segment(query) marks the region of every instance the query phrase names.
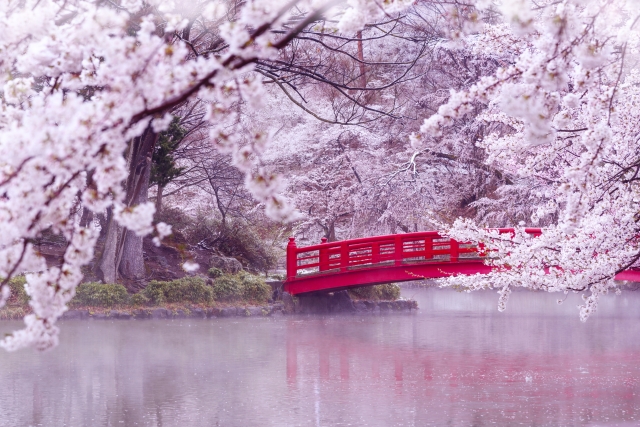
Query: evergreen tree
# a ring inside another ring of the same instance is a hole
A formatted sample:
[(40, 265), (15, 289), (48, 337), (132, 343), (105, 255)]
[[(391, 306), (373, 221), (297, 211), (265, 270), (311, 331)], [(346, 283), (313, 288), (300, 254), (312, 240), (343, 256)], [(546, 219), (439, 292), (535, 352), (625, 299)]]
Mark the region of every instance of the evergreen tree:
[(150, 185), (158, 185), (156, 201), (156, 211), (160, 212), (162, 205), (162, 199), (163, 189), (173, 180), (181, 175), (184, 171), (185, 167), (178, 167), (174, 157), (174, 153), (185, 136), (187, 132), (180, 124), (180, 117), (174, 117), (168, 129), (160, 134), (153, 154)]

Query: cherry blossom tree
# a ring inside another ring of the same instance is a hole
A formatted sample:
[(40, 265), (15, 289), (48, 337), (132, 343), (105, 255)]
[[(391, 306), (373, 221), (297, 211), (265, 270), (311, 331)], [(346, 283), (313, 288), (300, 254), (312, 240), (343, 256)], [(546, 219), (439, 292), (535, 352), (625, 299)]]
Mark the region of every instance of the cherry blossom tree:
[[(280, 115), (258, 114), (248, 119), (274, 134), (267, 153), (269, 167), (282, 172), (287, 178), (286, 194), (290, 196), (303, 218), (296, 228), (298, 237), (315, 242), (322, 236), (330, 240), (379, 234), (431, 229), (440, 222), (452, 221), (459, 216), (473, 216), (478, 209), (474, 203), (497, 188), (498, 184), (510, 180), (506, 174), (484, 163), (484, 150), (479, 147), (456, 143), (460, 138), (475, 141), (492, 128), (463, 120), (450, 138), (433, 147), (424, 148), (414, 153), (407, 142), (411, 133), (419, 128), (419, 119), (447, 101), (449, 90), (468, 88), (482, 76), (490, 75), (498, 66), (491, 56), (471, 54), (442, 42), (458, 27), (450, 22), (446, 5), (438, 2), (417, 2), (395, 18), (368, 24), (356, 35), (333, 38), (305, 32), (306, 38), (296, 44), (297, 55), (316, 51), (319, 42), (331, 48), (313, 63), (318, 74), (325, 76), (328, 72), (342, 76), (343, 86), (351, 98), (338, 96), (342, 87), (329, 80), (313, 76), (289, 74), (285, 84), (268, 84), (269, 105), (276, 105)], [(287, 106), (290, 97), (302, 108), (295, 110)]]
[[(483, 243), (491, 255), (495, 271), (490, 275), (452, 278), (448, 281), (470, 289), (498, 288), (500, 293), (499, 309), (504, 309), (511, 289), (516, 286), (561, 293), (582, 292), (585, 303), (579, 309), (583, 321), (596, 310), (599, 297), (613, 290), (620, 292), (619, 284), (614, 281), (615, 274), (637, 265), (640, 254), (638, 235), (638, 110), (636, 106), (638, 95), (638, 12), (634, 2), (616, 1), (579, 1), (545, 2), (513, 1), (494, 5), (487, 1), (450, 9), (451, 19), (459, 22), (460, 31), (449, 40), (462, 51), (494, 58), (500, 65), (492, 75), (484, 77), (467, 89), (450, 93), (448, 101), (424, 122), (419, 132), (412, 136), (412, 146), (417, 150), (433, 149), (447, 139), (456, 138), (456, 127), (470, 121), (496, 129), (476, 141), (459, 140), (459, 144), (474, 144), (485, 151), (487, 165), (513, 177), (499, 188), (495, 199), (479, 201), (486, 214), (501, 222), (495, 211), (520, 211), (526, 214), (513, 236), (484, 228), (481, 221), (457, 220), (449, 232), (455, 238)], [(524, 223), (545, 225), (542, 237), (530, 238), (524, 231)], [(484, 111), (473, 117), (479, 107)]]
[[(80, 205), (98, 213), (112, 206), (114, 219), (133, 237), (155, 232), (159, 238), (170, 230), (162, 224), (152, 228), (153, 203), (144, 202), (143, 185), (149, 174), (151, 153), (159, 132), (165, 130), (172, 120), (172, 110), (196, 96), (207, 103), (206, 119), (212, 123), (211, 138), (221, 151), (236, 152), (239, 144), (233, 131), (238, 115), (231, 107), (239, 100), (259, 109), (263, 84), (252, 73), (258, 60), (272, 58), (304, 29), (329, 13), (338, 29), (348, 31), (403, 6), (399, 0), (384, 5), (362, 3), (330, 9), (331, 3), (304, 1), (284, 5), (279, 1), (234, 2), (206, 1), (190, 3), (187, 8), (170, 1), (143, 1), (99, 2), (79, 0), (15, 0), (0, 5), (2, 64), (2, 108), (0, 116), (0, 146), (3, 154), (0, 166), (0, 303), (4, 304), (9, 295), (8, 279), (19, 273), (27, 272), (27, 288), (33, 313), (25, 317), (26, 328), (7, 336), (0, 344), (9, 351), (31, 345), (42, 350), (57, 345), (58, 329), (54, 322), (64, 311), (82, 277), (81, 267), (91, 261), (98, 232), (73, 221), (69, 213)], [(254, 163), (267, 139), (257, 132), (252, 142), (236, 155), (247, 176), (247, 186), (252, 195), (264, 203), (270, 216), (287, 220), (293, 211), (278, 193), (279, 179)], [(44, 229), (63, 234), (68, 244), (60, 267), (48, 267), (32, 243)]]

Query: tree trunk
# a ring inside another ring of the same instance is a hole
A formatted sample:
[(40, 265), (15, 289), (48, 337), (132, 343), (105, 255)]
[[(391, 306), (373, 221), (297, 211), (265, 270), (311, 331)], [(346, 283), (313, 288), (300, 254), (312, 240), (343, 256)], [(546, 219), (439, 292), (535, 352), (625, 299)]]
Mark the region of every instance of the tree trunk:
[[(134, 206), (148, 201), (148, 191), (153, 150), (158, 136), (149, 127), (141, 137), (134, 142), (130, 166), (130, 174), (127, 183), (127, 196), (128, 206)], [(118, 271), (124, 280), (139, 282), (144, 279), (146, 274), (143, 256), (143, 237), (137, 236), (134, 232), (127, 230), (123, 234), (123, 239), (121, 249), (116, 260), (119, 266)]]
[[(136, 235), (133, 231), (127, 230), (124, 233), (124, 239), (120, 255), (119, 270), (120, 275), (125, 279), (129, 280), (138, 281), (144, 279), (145, 275), (145, 271), (143, 255), (143, 237)], [(132, 206), (146, 202), (148, 200), (147, 193), (150, 171), (150, 167), (143, 168), (141, 176), (138, 178), (142, 180), (142, 189), (132, 201)]]
[(79, 225), (82, 227), (87, 227), (92, 222), (94, 217), (93, 212), (89, 209), (85, 207), (82, 214)]
[(124, 234), (124, 239), (119, 266), (119, 273), (122, 278), (129, 281), (142, 281), (145, 277), (145, 271), (143, 255), (143, 237), (138, 236), (133, 232), (127, 229)]
[(328, 225), (325, 231), (325, 238), (326, 236), (328, 242), (333, 242), (337, 241), (335, 233), (335, 221), (331, 221)]
[(158, 185), (158, 187), (156, 197), (156, 204), (155, 202), (156, 208), (156, 215), (160, 214), (162, 209), (162, 202), (163, 192), (164, 188), (162, 186)]
[(214, 186), (212, 181), (210, 181), (211, 184), (214, 189), (214, 194), (216, 199), (216, 203), (222, 218), (221, 225), (222, 223), (222, 228), (226, 228), (226, 210), (223, 205), (218, 193), (219, 189), (219, 188)]
[(105, 237), (108, 224), (108, 216), (103, 213), (100, 213), (96, 215), (97, 220), (101, 230), (99, 240), (104, 240)]
[[(115, 283), (119, 277), (129, 281), (140, 282), (145, 278), (145, 271), (142, 244), (142, 238), (127, 230), (122, 229), (111, 215), (108, 217), (104, 249), (99, 263), (98, 274), (105, 283)], [(127, 206), (133, 206), (147, 201), (152, 154), (158, 137), (149, 126), (141, 136), (133, 139), (130, 144), (127, 158), (129, 173), (126, 184), (126, 197), (125, 202)]]
[(116, 259), (118, 243), (121, 235), (121, 228), (114, 219), (112, 214), (107, 214), (108, 217), (106, 226), (105, 241), (103, 250), (97, 271), (98, 277), (105, 283), (116, 283), (117, 279)]
[(366, 75), (365, 77), (366, 70), (364, 62), (363, 46), (362, 37), (362, 32), (358, 30), (357, 35), (358, 42), (357, 43), (357, 51), (359, 63), (360, 79), (359, 77), (360, 85), (362, 88), (366, 87)]

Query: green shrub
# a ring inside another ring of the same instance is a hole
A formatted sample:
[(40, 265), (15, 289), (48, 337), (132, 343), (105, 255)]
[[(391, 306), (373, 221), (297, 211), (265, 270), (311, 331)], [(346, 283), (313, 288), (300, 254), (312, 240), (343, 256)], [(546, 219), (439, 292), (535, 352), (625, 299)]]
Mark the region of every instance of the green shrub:
[(83, 283), (77, 287), (75, 296), (72, 300), (70, 304), (74, 306), (86, 305), (91, 306), (112, 307), (112, 306), (125, 304), (129, 301), (129, 296), (124, 286), (117, 284), (87, 283)]
[(396, 284), (387, 284), (370, 286), (366, 286), (348, 289), (348, 293), (355, 299), (367, 300), (371, 300), (375, 301), (380, 300), (397, 300), (400, 296), (400, 287)]
[(168, 288), (166, 293), (167, 301), (170, 302), (180, 302), (189, 301), (193, 303), (210, 303), (213, 299), (213, 289), (207, 285), (204, 279), (200, 277), (186, 277), (168, 283), (172, 284)]
[(131, 296), (130, 302), (132, 305), (136, 305), (138, 306), (142, 305), (146, 305), (150, 303), (150, 300), (142, 291)]
[(141, 292), (148, 300), (157, 305), (163, 304), (166, 302), (165, 289), (165, 285), (170, 282), (154, 281), (150, 281), (147, 285)]
[(238, 299), (242, 296), (242, 283), (240, 277), (237, 275), (224, 275), (215, 279), (213, 286), (214, 299), (218, 301), (234, 301)]
[(203, 303), (210, 303), (214, 297), (214, 289), (206, 284), (205, 280), (199, 277), (187, 277), (169, 282), (151, 281), (141, 293), (150, 301), (157, 305), (168, 303), (182, 302)]
[(242, 300), (258, 302), (265, 302), (271, 297), (272, 291), (270, 286), (265, 283), (264, 279), (246, 272), (241, 272), (235, 275), (223, 274), (214, 279), (212, 286), (207, 285), (204, 279), (200, 277), (187, 277), (169, 282), (151, 281), (144, 290), (133, 296), (131, 302), (140, 305), (146, 304), (150, 302), (156, 305), (185, 302), (200, 303), (209, 303), (214, 300), (218, 301), (231, 302)]
[(247, 301), (266, 302), (272, 295), (272, 290), (271, 286), (267, 285), (263, 278), (246, 272), (241, 272), (236, 275), (240, 278), (242, 290), (242, 298)]
[(222, 270), (218, 268), (212, 267), (214, 268), (210, 268), (207, 272), (207, 274), (209, 277), (214, 279), (223, 275), (224, 274)]
[(9, 280), (8, 284), (11, 291), (11, 295), (8, 301), (7, 300), (8, 305), (16, 305), (23, 306), (28, 304), (29, 298), (24, 287), (26, 280), (25, 276), (15, 276)]

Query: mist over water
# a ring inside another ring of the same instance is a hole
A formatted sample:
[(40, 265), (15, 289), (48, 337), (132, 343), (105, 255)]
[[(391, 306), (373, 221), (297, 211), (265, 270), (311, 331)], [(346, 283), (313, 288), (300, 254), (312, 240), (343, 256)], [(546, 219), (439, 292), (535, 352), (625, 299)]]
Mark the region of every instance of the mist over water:
[[(585, 323), (578, 321), (579, 296), (570, 294), (561, 306), (555, 302), (564, 295), (523, 292), (512, 293), (506, 312), (498, 313), (496, 292), (466, 294), (442, 289), (403, 289), (403, 296), (417, 298), (421, 309), (414, 314), (362, 315), (197, 320), (63, 321), (60, 347), (45, 355), (30, 351), (0, 354), (0, 426), (378, 426), (489, 426), (493, 425), (592, 426), (640, 423), (640, 293), (630, 292), (602, 298), (598, 312)], [(19, 322), (1, 322), (0, 333), (20, 327)]]

